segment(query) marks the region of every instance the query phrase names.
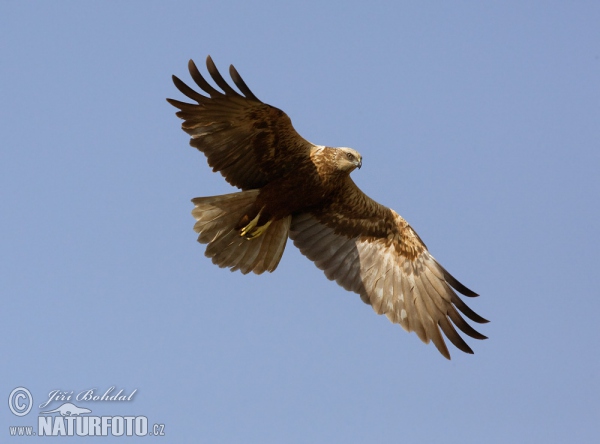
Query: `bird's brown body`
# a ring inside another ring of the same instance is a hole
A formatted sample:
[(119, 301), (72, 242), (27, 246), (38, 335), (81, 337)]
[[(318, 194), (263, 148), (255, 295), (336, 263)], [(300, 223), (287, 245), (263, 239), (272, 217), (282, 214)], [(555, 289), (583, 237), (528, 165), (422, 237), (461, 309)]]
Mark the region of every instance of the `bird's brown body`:
[(475, 322), (488, 322), (472, 311), (458, 296), (454, 290), (471, 297), (478, 296), (455, 279), (431, 256), (423, 242), (409, 224), (395, 212), (369, 198), (352, 181), (349, 174), (363, 163), (361, 155), (353, 149), (318, 146), (303, 139), (294, 129), (288, 116), (282, 111), (260, 101), (250, 90), (232, 66), (229, 73), (242, 94), (233, 89), (222, 77), (209, 56), (207, 63), (209, 73), (222, 92), (214, 88), (205, 80), (191, 60), (189, 67), (193, 79), (208, 96), (201, 95), (174, 76), (175, 85), (197, 105), (168, 99), (170, 103), (181, 110), (176, 114), (185, 121), (181, 127), (192, 136), (190, 144), (203, 152), (214, 171), (219, 171), (229, 183), (241, 189), (238, 193), (193, 199), (198, 241), (207, 244), (206, 254), (215, 264), (245, 273), (271, 271), (277, 267), (289, 236), (302, 253), (345, 289), (355, 292), (379, 314), (383, 314), (409, 331), (415, 331), (424, 342), (432, 341), (446, 358), (450, 356), (439, 329), (463, 352), (473, 353), (455, 329), (453, 323), (465, 334), (478, 339), (485, 339), (463, 319), (459, 311)]
[(308, 158), (291, 165), (292, 167), (279, 177), (272, 178), (270, 182), (262, 187), (256, 200), (251, 208), (242, 218), (236, 227), (241, 230), (260, 213), (257, 226), (263, 226), (270, 221), (275, 221), (292, 215), (327, 207), (339, 199), (338, 193), (342, 192), (345, 180), (349, 180), (350, 167), (355, 165), (347, 163), (348, 169), (336, 169), (336, 158), (345, 153), (338, 149), (329, 147), (313, 147)]

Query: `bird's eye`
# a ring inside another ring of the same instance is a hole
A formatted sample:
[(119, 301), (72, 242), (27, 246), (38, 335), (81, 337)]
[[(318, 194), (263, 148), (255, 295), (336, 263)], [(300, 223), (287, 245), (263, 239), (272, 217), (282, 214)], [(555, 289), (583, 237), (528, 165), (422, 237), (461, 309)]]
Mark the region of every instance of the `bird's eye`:
[(354, 155), (351, 153), (346, 153), (348, 159), (350, 160), (354, 160)]

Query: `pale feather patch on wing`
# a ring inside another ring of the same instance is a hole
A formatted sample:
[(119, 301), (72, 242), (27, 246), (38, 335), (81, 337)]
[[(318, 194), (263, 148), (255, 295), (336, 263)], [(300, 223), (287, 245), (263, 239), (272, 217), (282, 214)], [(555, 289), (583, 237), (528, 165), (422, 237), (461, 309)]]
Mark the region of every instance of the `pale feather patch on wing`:
[[(388, 239), (357, 236), (351, 237), (336, 233), (334, 229), (323, 224), (309, 214), (302, 214), (293, 217), (289, 235), (301, 252), (316, 264), (330, 280), (334, 280), (344, 288), (355, 292), (379, 314), (385, 314), (392, 322), (400, 324), (406, 331), (414, 331), (424, 343), (432, 342), (444, 357), (451, 357), (441, 332), (458, 348), (467, 353), (473, 352), (453, 327), (452, 322), (468, 335), (477, 339), (486, 338), (464, 321), (454, 306), (466, 314), (472, 312), (449, 286), (457, 281), (453, 278), (446, 281), (448, 274), (424, 248), (412, 259), (403, 256), (393, 242)], [(486, 322), (483, 318), (474, 315), (476, 322)], [(414, 234), (414, 246), (419, 237)], [(419, 251), (413, 247), (409, 252)]]

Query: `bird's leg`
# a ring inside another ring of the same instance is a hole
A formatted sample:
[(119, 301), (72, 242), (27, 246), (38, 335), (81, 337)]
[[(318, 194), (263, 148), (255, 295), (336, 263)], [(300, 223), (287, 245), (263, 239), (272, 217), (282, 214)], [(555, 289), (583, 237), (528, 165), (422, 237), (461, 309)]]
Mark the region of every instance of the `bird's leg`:
[(244, 227), (240, 231), (240, 235), (248, 239), (253, 239), (263, 234), (270, 225), (272, 221), (270, 219), (265, 225), (257, 226), (260, 217), (262, 213), (262, 208), (254, 219), (253, 219)]

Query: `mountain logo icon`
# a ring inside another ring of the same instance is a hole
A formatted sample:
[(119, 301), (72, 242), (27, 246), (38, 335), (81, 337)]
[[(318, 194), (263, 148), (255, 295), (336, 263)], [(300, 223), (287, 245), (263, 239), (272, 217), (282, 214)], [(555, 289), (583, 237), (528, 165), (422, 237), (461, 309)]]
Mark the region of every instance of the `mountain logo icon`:
[(77, 406), (71, 403), (65, 403), (57, 408), (49, 411), (41, 412), (39, 414), (51, 414), (57, 412), (62, 416), (78, 416), (81, 414), (91, 413), (91, 409), (77, 407)]

